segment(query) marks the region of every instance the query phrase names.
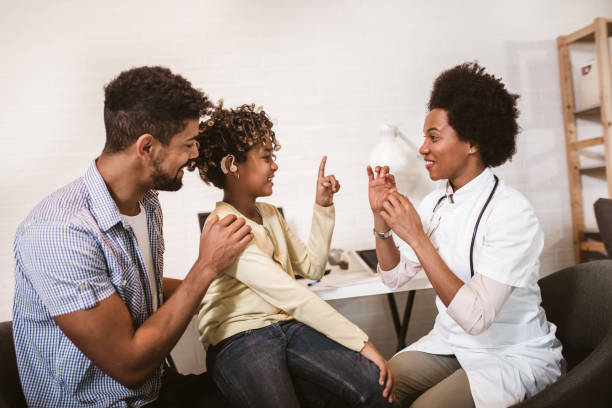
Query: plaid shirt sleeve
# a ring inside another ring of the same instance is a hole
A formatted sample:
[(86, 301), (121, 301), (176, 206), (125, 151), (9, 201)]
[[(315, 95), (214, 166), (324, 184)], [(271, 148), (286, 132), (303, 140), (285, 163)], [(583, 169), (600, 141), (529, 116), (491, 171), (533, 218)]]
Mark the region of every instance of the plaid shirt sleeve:
[(19, 239), (20, 254), (19, 259), (28, 278), (51, 315), (55, 316), (91, 308), (104, 299), (115, 293), (115, 289), (109, 277), (104, 255), (94, 236), (85, 229), (71, 223), (43, 223), (32, 225), (26, 229)]

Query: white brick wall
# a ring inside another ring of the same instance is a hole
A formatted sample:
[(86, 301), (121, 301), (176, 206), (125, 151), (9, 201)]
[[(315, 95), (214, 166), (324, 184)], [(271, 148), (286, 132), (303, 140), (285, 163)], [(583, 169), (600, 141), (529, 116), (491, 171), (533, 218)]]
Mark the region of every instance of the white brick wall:
[[(185, 76), (215, 99), (224, 97), (228, 105), (249, 102), (260, 104), (278, 121), (277, 134), (282, 146), (274, 195), (268, 200), (284, 207), (290, 223), (303, 238), (309, 227), (316, 167), (323, 153), (329, 156), (328, 167), (343, 183), (337, 199), (337, 221), (333, 247), (366, 248), (373, 245), (364, 166), (377, 139), (379, 125), (384, 121), (400, 124), (403, 132), (419, 140), (430, 86), (439, 71), (465, 61), (477, 59), (492, 72), (502, 76), (510, 89), (521, 94), (522, 126), (518, 152), (512, 163), (502, 166), (497, 173), (532, 201), (547, 236), (542, 261), (544, 275), (572, 263), (570, 232), (571, 228), (555, 39), (593, 21), (596, 16), (612, 16), (612, 3), (607, 0), (580, 2), (565, 0), (494, 2), (414, 1), (350, 2), (346, 1), (284, 2), (279, 0), (206, 2), (192, 0), (176, 3), (144, 1), (132, 2), (107, 1), (90, 5), (66, 1), (42, 1), (4, 2), (0, 7), (0, 43), (3, 57), (0, 66), (0, 150), (4, 154), (0, 166), (0, 266), (0, 320), (10, 319), (13, 290), (12, 238), (18, 224), (42, 197), (80, 175), (104, 145), (102, 86), (123, 69), (144, 64), (162, 64)], [(221, 192), (206, 186), (193, 174), (187, 174), (181, 192), (161, 194), (165, 217), (167, 276), (183, 277), (196, 256), (198, 233), (196, 212), (212, 209)], [(385, 355), (390, 355), (393, 334), (383, 298), (341, 303), (341, 310), (382, 343)]]

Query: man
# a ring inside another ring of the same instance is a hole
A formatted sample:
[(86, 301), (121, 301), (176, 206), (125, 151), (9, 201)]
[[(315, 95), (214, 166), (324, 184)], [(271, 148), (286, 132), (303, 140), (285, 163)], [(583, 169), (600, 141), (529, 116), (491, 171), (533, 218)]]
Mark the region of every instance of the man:
[(202, 232), (197, 260), (183, 281), (163, 277), (163, 254), (162, 215), (156, 190), (176, 191), (181, 187), (184, 168), (198, 153), (196, 140), (199, 118), (212, 106), (202, 92), (193, 88), (187, 80), (162, 67), (140, 67), (123, 72), (106, 86), (104, 113), (107, 140), (102, 154), (92, 162), (85, 175), (47, 197), (36, 207), (18, 228), (14, 243), (16, 290), (13, 311), (14, 337), (21, 382), (28, 405), (32, 407), (127, 407), (166, 403), (154, 402), (160, 394), (168, 399), (169, 382), (176, 386), (177, 378), (162, 382), (162, 363), (186, 328), (210, 283), (220, 271), (229, 265), (251, 239), (250, 228), (234, 216), (212, 220)]

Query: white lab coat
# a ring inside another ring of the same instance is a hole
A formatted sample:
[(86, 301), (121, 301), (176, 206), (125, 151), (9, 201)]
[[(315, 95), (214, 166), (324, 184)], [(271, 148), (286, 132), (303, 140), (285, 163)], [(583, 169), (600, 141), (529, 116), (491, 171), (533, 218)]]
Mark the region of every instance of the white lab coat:
[[(556, 326), (546, 320), (545, 311), (540, 307), (541, 297), (537, 281), (539, 277), (539, 258), (543, 245), (543, 234), (533, 210), (527, 200), (517, 191), (507, 186), (500, 180), (498, 187), (484, 213), (479, 226), (473, 252), (474, 272), (515, 288), (488, 329), (477, 335), (469, 335), (447, 314), (445, 305), (436, 297), (438, 312), (433, 329), (426, 335), (401, 351), (414, 350), (434, 354), (455, 355), (467, 375), (476, 407), (503, 407), (512, 405), (540, 391), (560, 376), (563, 363), (560, 342), (555, 338)], [(495, 182), (492, 170), (488, 169), (454, 193), (450, 188), (437, 190), (425, 197), (418, 210), (425, 230), (447, 266), (466, 284), (470, 281), (470, 246), (476, 220), (492, 190)], [(394, 237), (398, 243), (401, 256), (408, 261), (419, 262), (410, 246)], [(440, 197), (446, 194), (446, 198), (433, 210)]]

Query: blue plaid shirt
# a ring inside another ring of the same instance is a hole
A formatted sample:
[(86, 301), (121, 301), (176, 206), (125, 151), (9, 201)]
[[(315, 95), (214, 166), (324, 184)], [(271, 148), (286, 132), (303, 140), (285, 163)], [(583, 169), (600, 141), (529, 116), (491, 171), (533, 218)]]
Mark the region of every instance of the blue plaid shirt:
[[(55, 323), (52, 317), (92, 307), (115, 292), (119, 295), (131, 314), (136, 329), (152, 314), (152, 296), (143, 259), (134, 233), (121, 215), (93, 161), (84, 176), (53, 193), (38, 204), (18, 228), (14, 242), (15, 276), (16, 285), (13, 309), (14, 336), (20, 379), (29, 407), (138, 407), (157, 399), (161, 383), (161, 369), (157, 370), (146, 382), (136, 389), (126, 388), (99, 369), (69, 340)], [(162, 301), (161, 279), (163, 268), (163, 254), (162, 215), (156, 191), (149, 191), (141, 202), (146, 213), (160, 306)]]

